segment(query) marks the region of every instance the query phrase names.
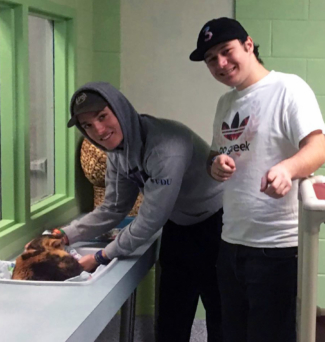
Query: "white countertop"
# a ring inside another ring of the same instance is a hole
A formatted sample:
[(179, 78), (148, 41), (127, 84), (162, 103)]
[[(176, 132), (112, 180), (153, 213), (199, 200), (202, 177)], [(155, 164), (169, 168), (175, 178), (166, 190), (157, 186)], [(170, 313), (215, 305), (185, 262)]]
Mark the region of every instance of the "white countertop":
[(84, 286), (47, 286), (7, 284), (0, 284), (0, 342), (82, 342), (94, 341), (138, 285), (143, 278), (158, 259), (160, 230), (144, 245), (129, 257), (118, 261), (114, 267), (109, 272), (98, 279), (92, 284)]

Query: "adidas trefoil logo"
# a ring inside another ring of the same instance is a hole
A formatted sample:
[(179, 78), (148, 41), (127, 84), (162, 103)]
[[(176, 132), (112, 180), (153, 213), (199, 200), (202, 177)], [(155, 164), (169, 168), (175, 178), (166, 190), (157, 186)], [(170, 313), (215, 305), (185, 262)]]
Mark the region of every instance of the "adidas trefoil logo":
[(242, 121), (239, 126), (239, 113), (237, 112), (231, 124), (231, 127), (225, 122), (222, 123), (222, 133), (226, 139), (230, 140), (231, 141), (236, 140), (241, 136), (245, 129), (249, 121), (249, 116), (248, 116), (242, 120)]

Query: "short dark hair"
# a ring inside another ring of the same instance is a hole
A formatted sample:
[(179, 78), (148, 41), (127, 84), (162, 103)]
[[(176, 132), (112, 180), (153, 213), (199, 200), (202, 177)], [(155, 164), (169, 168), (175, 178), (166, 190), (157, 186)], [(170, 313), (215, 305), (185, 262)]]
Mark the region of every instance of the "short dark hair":
[[(253, 52), (257, 60), (260, 64), (264, 65), (264, 63), (260, 56), (259, 55), (259, 45), (254, 44), (254, 48)], [(244, 44), (245, 42), (244, 40), (240, 39), (238, 40), (242, 43), (240, 44)]]

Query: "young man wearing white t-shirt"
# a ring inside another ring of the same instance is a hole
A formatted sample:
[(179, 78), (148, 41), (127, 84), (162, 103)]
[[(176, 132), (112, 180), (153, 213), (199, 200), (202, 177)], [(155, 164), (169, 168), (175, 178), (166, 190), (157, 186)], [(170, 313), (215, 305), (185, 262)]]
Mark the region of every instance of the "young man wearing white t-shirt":
[(308, 176), (325, 162), (325, 128), (321, 113), (314, 94), (308, 85), (298, 76), (265, 70), (258, 55), (258, 48), (238, 21), (227, 18), (218, 18), (210, 21), (204, 25), (198, 37), (197, 48), (190, 56), (191, 61), (204, 61), (215, 79), (233, 89), (221, 97), (218, 104), (213, 129), (213, 140), (208, 165), (209, 174), (218, 181), (225, 182), (223, 204), (224, 208), (222, 242), (218, 263), (219, 278), (222, 303), (224, 342), (296, 342), (295, 324), (297, 277), (298, 213), (298, 179)]

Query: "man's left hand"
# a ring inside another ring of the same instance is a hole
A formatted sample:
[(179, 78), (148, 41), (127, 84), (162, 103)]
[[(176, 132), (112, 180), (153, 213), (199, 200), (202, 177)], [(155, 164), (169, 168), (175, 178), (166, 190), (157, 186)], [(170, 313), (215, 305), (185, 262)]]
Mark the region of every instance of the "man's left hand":
[(262, 177), (261, 182), (261, 186), (260, 191), (271, 197), (276, 199), (284, 197), (290, 190), (292, 186), (292, 178), (290, 173), (284, 164), (285, 163), (279, 163), (273, 167)]
[(84, 269), (85, 271), (90, 272), (94, 271), (99, 265), (96, 261), (94, 256), (93, 254), (89, 254), (84, 256), (79, 260), (79, 262)]

